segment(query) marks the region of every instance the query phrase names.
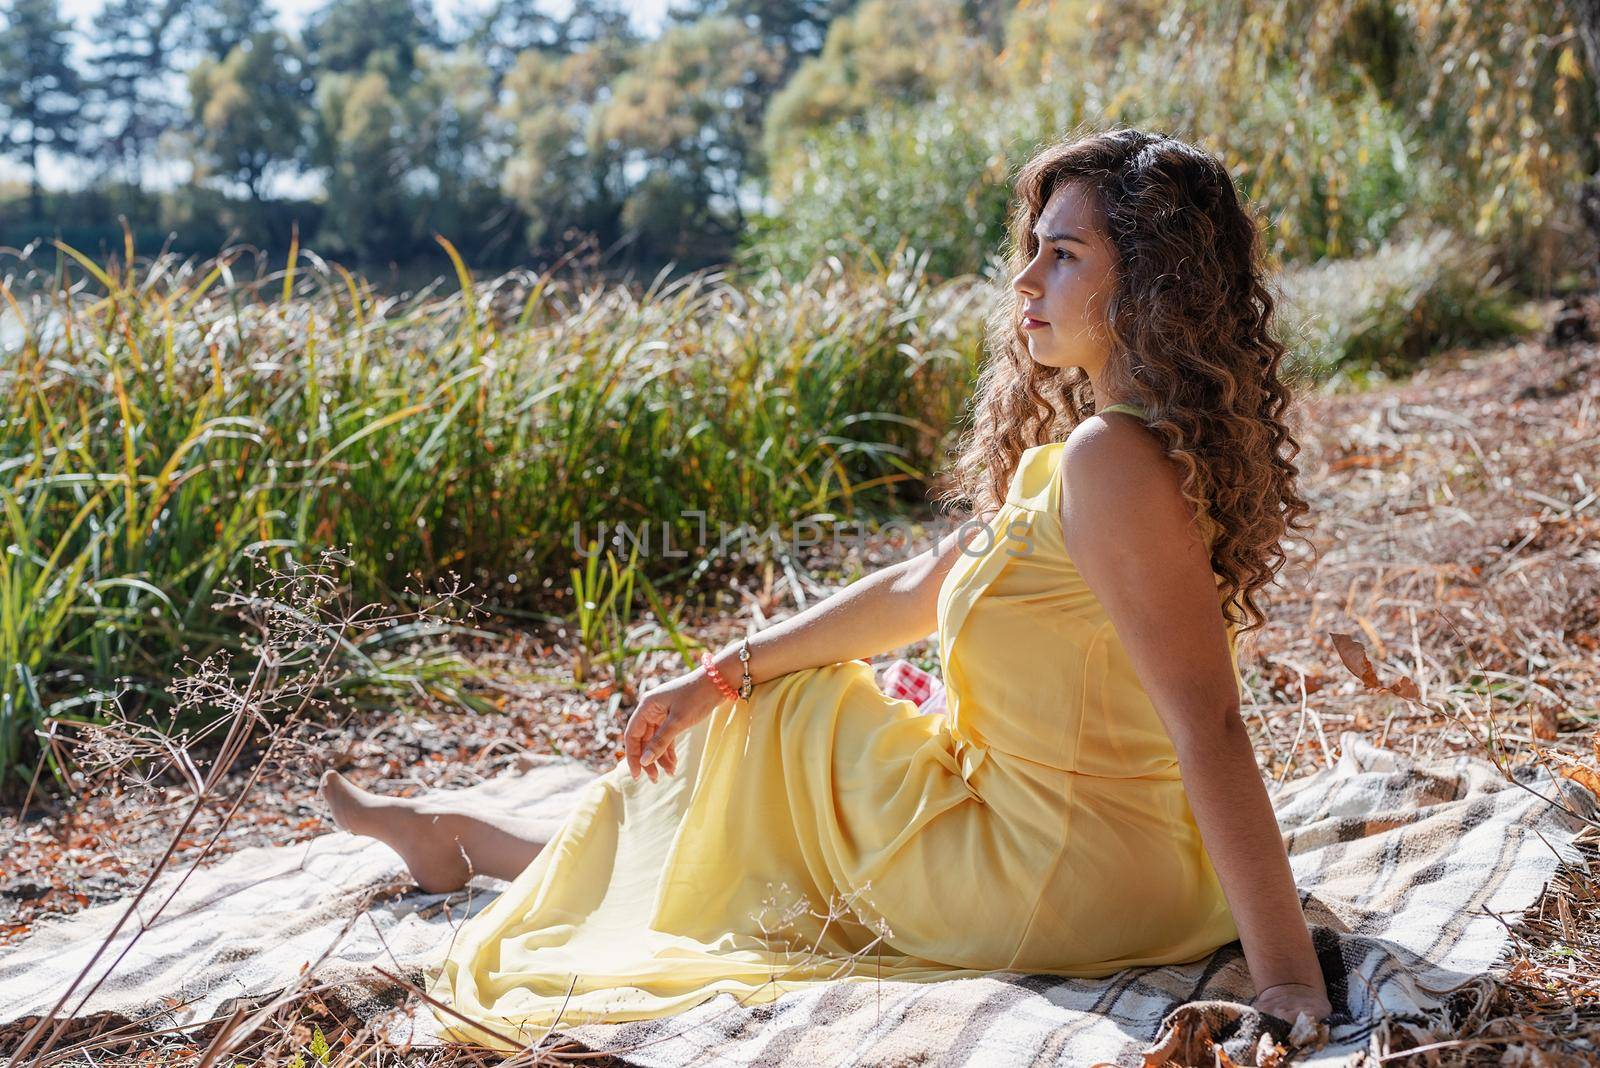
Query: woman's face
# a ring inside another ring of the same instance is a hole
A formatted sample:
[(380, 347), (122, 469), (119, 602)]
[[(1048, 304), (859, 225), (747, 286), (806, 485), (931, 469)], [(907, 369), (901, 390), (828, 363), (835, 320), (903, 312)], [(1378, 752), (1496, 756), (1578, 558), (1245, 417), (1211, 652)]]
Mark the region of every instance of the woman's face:
[(1079, 367), (1097, 381), (1111, 351), (1105, 311), (1114, 282), (1115, 253), (1105, 238), (1099, 218), (1083, 188), (1073, 182), (1058, 186), (1046, 203), (1034, 230), (1039, 250), (1013, 281), (1022, 317), (1020, 326), (1033, 361), (1052, 367)]

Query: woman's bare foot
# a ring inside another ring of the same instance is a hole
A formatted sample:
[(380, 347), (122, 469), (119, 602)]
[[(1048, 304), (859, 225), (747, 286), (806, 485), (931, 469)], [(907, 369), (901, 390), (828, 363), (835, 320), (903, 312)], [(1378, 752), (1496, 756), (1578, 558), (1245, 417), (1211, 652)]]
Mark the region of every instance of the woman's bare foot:
[(443, 828), (440, 815), (426, 811), (413, 799), (383, 797), (359, 788), (335, 771), (327, 770), (322, 777), (319, 792), (329, 805), (335, 824), (350, 833), (377, 838), (399, 853), (420, 888), (428, 893), (445, 893), (465, 887), (472, 874), (471, 868), (458, 840)]

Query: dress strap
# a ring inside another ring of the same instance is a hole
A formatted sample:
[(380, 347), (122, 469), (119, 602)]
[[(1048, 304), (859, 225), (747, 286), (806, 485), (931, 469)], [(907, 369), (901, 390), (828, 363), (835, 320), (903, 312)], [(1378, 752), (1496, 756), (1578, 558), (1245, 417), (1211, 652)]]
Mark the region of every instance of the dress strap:
[(1143, 409), (1130, 403), (1123, 402), (1110, 405), (1098, 410), (1096, 414), (1100, 414), (1114, 410), (1122, 410), (1141, 419), (1146, 418), (1146, 414)]

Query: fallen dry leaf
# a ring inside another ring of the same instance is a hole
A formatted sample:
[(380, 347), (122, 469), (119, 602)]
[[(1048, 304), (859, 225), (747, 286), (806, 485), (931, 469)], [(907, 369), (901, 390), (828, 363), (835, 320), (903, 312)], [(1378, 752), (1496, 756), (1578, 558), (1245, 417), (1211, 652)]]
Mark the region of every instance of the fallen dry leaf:
[(1537, 701), (1532, 703), (1529, 715), (1530, 730), (1535, 738), (1548, 741), (1557, 739), (1559, 731), (1556, 706), (1546, 701)]
[(1598, 797), (1600, 797), (1600, 775), (1593, 770), (1583, 765), (1571, 765), (1558, 769), (1562, 775), (1577, 782), (1587, 788)]
[(1385, 688), (1390, 692), (1405, 699), (1416, 701), (1420, 700), (1420, 690), (1414, 681), (1408, 676), (1402, 675), (1397, 678), (1393, 684)]
[(1343, 663), (1368, 688), (1390, 693), (1407, 700), (1420, 700), (1420, 690), (1410, 676), (1400, 675), (1393, 684), (1385, 685), (1379, 680), (1363, 645), (1349, 634), (1340, 632), (1328, 632)]
[(1381, 684), (1363, 646), (1348, 634), (1340, 632), (1330, 632), (1330, 637), (1344, 665), (1368, 688), (1379, 688)]
[(1279, 1068), (1285, 1063), (1285, 1058), (1288, 1052), (1285, 1047), (1275, 1041), (1270, 1034), (1264, 1033), (1259, 1038), (1254, 1054), (1254, 1058), (1257, 1068)]
[(1554, 750), (1535, 745), (1533, 749), (1540, 759), (1555, 763), (1557, 773), (1578, 783), (1600, 797), (1600, 773), (1572, 757)]
[(1299, 1050), (1314, 1050), (1326, 1044), (1329, 1038), (1329, 1031), (1326, 1023), (1304, 1012), (1300, 1012), (1291, 1030), (1290, 1037), (1291, 1044)]

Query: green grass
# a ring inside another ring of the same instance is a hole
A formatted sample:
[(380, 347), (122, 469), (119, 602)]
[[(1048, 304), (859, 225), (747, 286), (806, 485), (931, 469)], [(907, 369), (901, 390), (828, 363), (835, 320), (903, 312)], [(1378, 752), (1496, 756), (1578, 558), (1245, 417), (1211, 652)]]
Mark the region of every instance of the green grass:
[(1433, 353), (1449, 347), (1490, 342), (1525, 334), (1538, 326), (1519, 311), (1518, 300), (1492, 268), (1483, 247), (1472, 245), (1445, 230), (1386, 243), (1369, 256), (1324, 262), (1287, 272), (1282, 278), (1281, 319), (1285, 341), (1295, 350), (1318, 382), (1336, 377), (1347, 388), (1361, 389), (1414, 371)]
[[(5, 265), (11, 334), (2, 378), (8, 415), (0, 434), (0, 517), (10, 549), (0, 576), (0, 780), (27, 783), (35, 730), (49, 715), (92, 714), (97, 694), (130, 686), (150, 708), (162, 707), (179, 659), (238, 641), (235, 627), (211, 603), (224, 582), (251, 580), (246, 550), (304, 563), (327, 545), (345, 549), (357, 603), (410, 604), (418, 587), (460, 576), (500, 615), (578, 615), (585, 650), (603, 663), (622, 660), (620, 642), (636, 598), (680, 586), (726, 531), (751, 531), (896, 507), (897, 493), (918, 501), (950, 442), (980, 343), (976, 280), (934, 284), (911, 266), (820, 268), (799, 283), (768, 275), (737, 284), (706, 273), (638, 293), (617, 285), (580, 288), (521, 273), (477, 281), (459, 260), (456, 292), (392, 296), (298, 248), (283, 272), (249, 275), (246, 260), (123, 259), (102, 265), (66, 247)], [(579, 546), (618, 522), (649, 530), (653, 542), (613, 584), (629, 603), (595, 615), (578, 611), (599, 575), (570, 582)], [(664, 519), (686, 557), (667, 557), (658, 544)], [(699, 523), (682, 512), (705, 512), (708, 545), (692, 541)]]

